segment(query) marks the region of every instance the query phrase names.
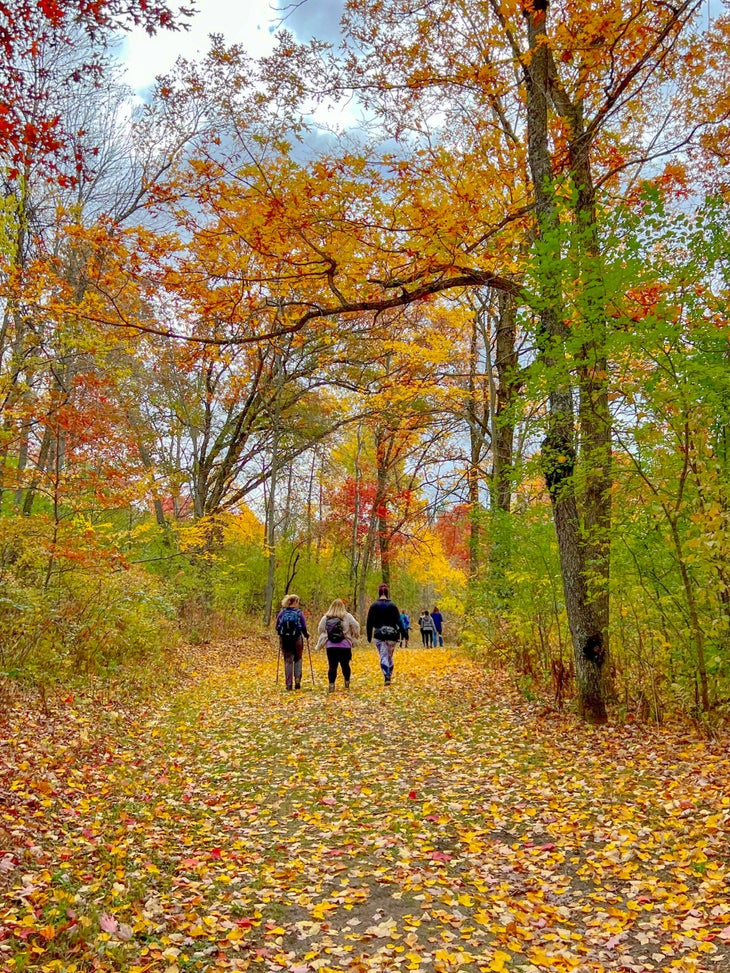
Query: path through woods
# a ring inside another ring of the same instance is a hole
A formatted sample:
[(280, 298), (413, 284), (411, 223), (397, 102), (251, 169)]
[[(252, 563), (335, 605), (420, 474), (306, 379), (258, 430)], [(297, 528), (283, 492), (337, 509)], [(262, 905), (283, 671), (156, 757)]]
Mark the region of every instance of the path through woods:
[(290, 971), (434, 970), (613, 971), (730, 969), (729, 825), (730, 821), (730, 760), (724, 743), (701, 741), (685, 730), (638, 727), (589, 728), (567, 717), (537, 713), (504, 684), (450, 650), (397, 651), (394, 685), (384, 690), (374, 648), (356, 650), (352, 691), (326, 696), (325, 659), (315, 655), (316, 690), (305, 665), (305, 689), (288, 694), (274, 684), (276, 655), (263, 637), (202, 650), (197, 670), (163, 706), (65, 701), (48, 715), (15, 716), (3, 728), (0, 752), (0, 970), (91, 971), (285, 970)]

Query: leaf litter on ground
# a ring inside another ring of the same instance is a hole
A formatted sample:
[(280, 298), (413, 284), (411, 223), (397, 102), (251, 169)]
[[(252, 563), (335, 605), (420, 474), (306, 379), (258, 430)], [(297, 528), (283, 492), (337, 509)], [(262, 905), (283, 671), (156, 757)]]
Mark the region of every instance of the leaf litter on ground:
[(583, 973), (728, 970), (730, 966), (729, 834), (730, 830), (730, 760), (724, 742), (698, 740), (681, 727), (586, 727), (570, 716), (539, 714), (511, 692), (507, 681), (489, 674), (453, 649), (397, 650), (394, 686), (384, 689), (373, 648), (355, 650), (352, 689), (327, 695), (324, 656), (315, 654), (316, 686), (306, 670), (303, 690), (285, 693), (271, 640), (263, 636), (199, 651), (192, 674), (159, 705), (66, 700), (48, 716), (16, 710), (7, 715), (0, 753), (0, 970), (107, 971), (181, 973), (188, 970), (331, 971), (577, 971)]

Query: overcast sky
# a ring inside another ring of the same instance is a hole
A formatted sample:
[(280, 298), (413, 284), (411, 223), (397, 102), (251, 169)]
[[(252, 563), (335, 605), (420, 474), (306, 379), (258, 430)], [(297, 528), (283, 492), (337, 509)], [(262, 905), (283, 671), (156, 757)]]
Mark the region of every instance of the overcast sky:
[(222, 34), (228, 43), (241, 43), (252, 56), (260, 56), (270, 51), (274, 43), (274, 32), (283, 23), (302, 41), (314, 36), (330, 40), (335, 40), (343, 0), (303, 0), (289, 4), (284, 0), (239, 0), (238, 5), (229, 0), (198, 0), (198, 10), (188, 31), (162, 31), (151, 38), (142, 31), (131, 32), (123, 41), (121, 56), (127, 67), (127, 81), (137, 92), (142, 92), (152, 84), (156, 76), (167, 72), (180, 55), (188, 59), (196, 59), (204, 55), (208, 48), (208, 35), (215, 33)]

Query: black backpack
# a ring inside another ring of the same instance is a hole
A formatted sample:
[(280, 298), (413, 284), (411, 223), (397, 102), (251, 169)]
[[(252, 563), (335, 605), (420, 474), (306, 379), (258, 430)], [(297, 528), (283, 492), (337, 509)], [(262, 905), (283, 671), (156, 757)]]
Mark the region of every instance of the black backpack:
[(345, 635), (343, 630), (342, 619), (336, 616), (328, 616), (326, 620), (326, 630), (328, 641), (334, 644), (345, 641)]
[(277, 631), (282, 639), (296, 639), (300, 635), (302, 631), (300, 618), (298, 610), (288, 607), (283, 610), (277, 622)]

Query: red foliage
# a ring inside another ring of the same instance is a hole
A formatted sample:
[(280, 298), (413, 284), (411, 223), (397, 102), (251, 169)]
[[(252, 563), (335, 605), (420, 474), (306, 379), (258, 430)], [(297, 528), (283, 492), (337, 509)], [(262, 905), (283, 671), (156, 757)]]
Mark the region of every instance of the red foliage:
[(435, 532), (441, 541), (448, 560), (456, 567), (467, 567), (469, 563), (469, 539), (470, 533), (469, 508), (468, 504), (460, 504), (441, 515), (435, 523)]
[[(329, 514), (326, 520), (327, 536), (332, 537), (337, 545), (346, 549), (352, 542), (353, 522), (357, 513), (356, 531), (358, 544), (364, 540), (369, 528), (376, 496), (376, 485), (374, 481), (360, 481), (359, 486), (353, 477), (348, 477), (326, 497)], [(382, 506), (376, 509), (376, 516), (385, 518), (390, 526), (387, 536), (390, 553), (396, 551), (408, 539), (402, 528), (402, 523), (408, 519), (408, 514), (413, 496), (410, 490), (390, 491)]]
[(174, 29), (179, 19), (193, 15), (191, 8), (171, 8), (167, 1), (150, 2), (146, 0), (6, 0), (0, 3), (0, 50), (3, 62), (0, 72), (0, 152), (10, 166), (10, 175), (16, 174), (34, 162), (43, 162), (46, 169), (56, 173), (58, 166), (57, 156), (73, 159), (78, 172), (82, 164), (72, 145), (73, 133), (65, 131), (62, 120), (50, 107), (54, 86), (80, 81), (84, 77), (100, 78), (101, 71), (99, 59), (93, 55), (86, 63), (73, 65), (67, 78), (59, 79), (48, 67), (48, 53), (74, 49), (74, 33), (83, 30), (91, 40), (99, 43), (100, 51), (102, 37), (113, 30), (142, 25), (150, 33), (161, 27)]
[(329, 513), (327, 520), (327, 530), (342, 544), (347, 545), (351, 540), (356, 509), (358, 512), (356, 529), (358, 542), (364, 539), (367, 533), (376, 493), (376, 486), (374, 482), (360, 482), (359, 487), (354, 477), (348, 477), (327, 496), (327, 503)]

